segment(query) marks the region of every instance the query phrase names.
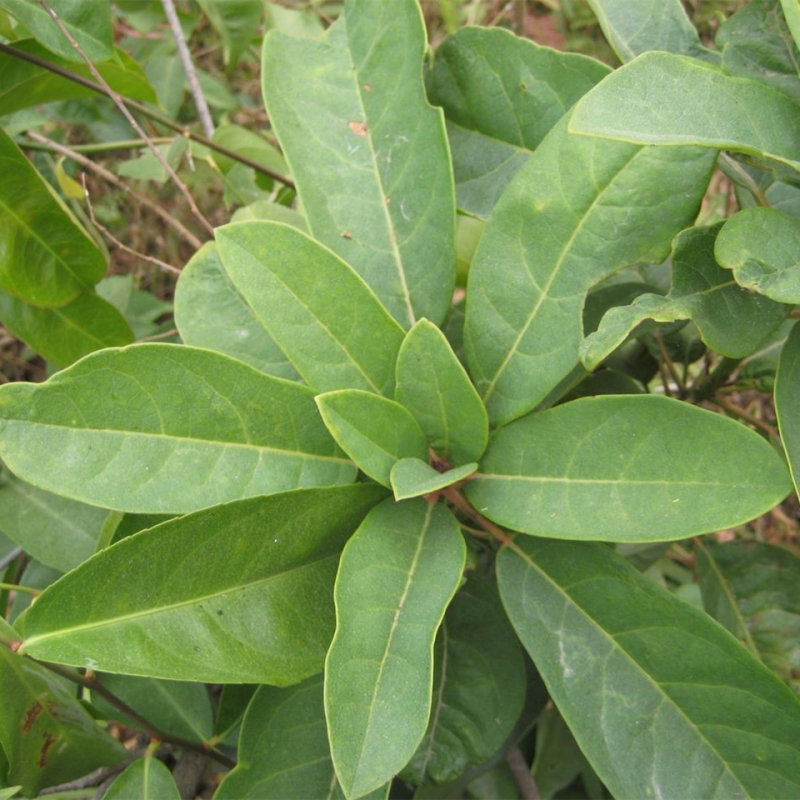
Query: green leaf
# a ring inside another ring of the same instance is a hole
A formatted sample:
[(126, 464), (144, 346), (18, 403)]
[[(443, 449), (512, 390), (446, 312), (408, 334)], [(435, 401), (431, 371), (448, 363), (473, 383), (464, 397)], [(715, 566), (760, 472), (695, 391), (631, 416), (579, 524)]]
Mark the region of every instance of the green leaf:
[(455, 205), (452, 172), (441, 110), (431, 108), (426, 101), (421, 74), (426, 44), (423, 20), (417, 0), (375, 0), (369, 3), (346, 0), (342, 14), (321, 39), (293, 38), (271, 30), (264, 39), (262, 80), (264, 96), (271, 122), (291, 168), (312, 235), (346, 261), (363, 278), (398, 322), (408, 329), (422, 316), (441, 323), (450, 305), (455, 278)]
[(264, 0), (199, 0), (200, 7), (222, 39), (223, 45), (223, 56), (225, 65), (234, 66), (256, 36), (264, 14)]
[(475, 508), (495, 522), (526, 533), (562, 538), (628, 542), (667, 541), (739, 525), (769, 510), (791, 491), (785, 465), (767, 441), (742, 425), (720, 415), (671, 399), (653, 395), (583, 398), (522, 419), (499, 430), (492, 439), (480, 471), (464, 488)]
[(800, 106), (783, 93), (755, 80), (728, 76), (719, 69), (700, 60), (659, 52), (647, 52), (613, 73), (577, 104), (570, 123), (570, 132), (643, 144), (676, 145), (697, 145), (740, 152), (762, 158), (773, 159), (800, 170), (800, 151), (796, 134), (800, 124)]
[(12, 653), (7, 647), (0, 645), (0, 742), (9, 762), (8, 783), (21, 785), (25, 796), (36, 796), (41, 788), (73, 780), (99, 767), (119, 763), (126, 755), (124, 748), (97, 725), (77, 699), (73, 685), (39, 665)]
[(253, 221), (233, 224), (217, 229), (216, 235), (220, 256), (227, 274), (253, 314), (270, 334), (308, 384), (320, 392), (354, 387), (390, 395), (394, 385), (394, 364), (404, 333), (361, 278), (342, 260), (302, 232), (283, 224)]
[(792, 37), (797, 47), (800, 48), (800, 6), (797, 0), (781, 0), (781, 4), (787, 24), (791, 32)]
[(102, 254), (7, 134), (0, 128), (0, 264), (0, 288), (25, 301), (42, 306), (63, 306), (93, 286), (106, 272), (106, 264)]
[(146, 513), (182, 513), (234, 499), (303, 487), (346, 483), (354, 477), (354, 468), (339, 451), (319, 417), (310, 388), (269, 377), (242, 363), (212, 352), (179, 345), (147, 344), (96, 352), (42, 384), (15, 383), (0, 387), (1, 456), (15, 474), (39, 487), (84, 502), (118, 510)]
[[(325, 798), (329, 800), (344, 800), (344, 795), (335, 776), (328, 743), (323, 701), (323, 678), (321, 674), (291, 688), (260, 687), (247, 710), (241, 731), (237, 765), (225, 778), (215, 794), (215, 800), (306, 800), (310, 798)], [(376, 800), (387, 796), (388, 785), (367, 796)]]
[(436, 51), (427, 80), (427, 90), (431, 103), (442, 106), (448, 122), (447, 130), (452, 150), (458, 205), (471, 213), (487, 216), (509, 182), (549, 131), (572, 105), (610, 71), (606, 65), (582, 55), (562, 53), (515, 36), (501, 29), (468, 27), (448, 36)]
[(800, 650), (796, 647), (800, 636), (800, 558), (789, 549), (758, 542), (734, 541), (707, 547), (701, 544), (695, 551), (698, 577), (706, 611), (725, 627), (782, 679), (800, 689)]
[[(47, 103), (82, 97), (97, 98), (97, 93), (75, 82), (4, 52), (0, 52), (0, 114), (8, 114), (18, 110)], [(156, 103), (156, 95), (139, 65), (122, 50), (115, 50), (115, 60), (95, 64), (96, 68), (113, 89), (125, 97)], [(65, 69), (86, 79), (94, 81), (94, 77), (88, 67), (82, 64), (75, 64), (55, 56), (34, 40), (14, 41), (14, 48)]]
[(9, 644), (20, 641), (20, 637), (9, 623), (4, 618), (0, 617), (0, 641), (4, 644)]
[(497, 568), (500, 591), (509, 616), (585, 755), (613, 797), (731, 798), (736, 797), (795, 797), (800, 790), (800, 700), (707, 615), (665, 591), (604, 545), (520, 538), (499, 553)]
[[(289, 169), (284, 158), (276, 148), (262, 136), (241, 126), (228, 123), (218, 126), (215, 130), (212, 138), (214, 142), (256, 162), (281, 175), (289, 175)], [(214, 152), (214, 160), (226, 174), (236, 163), (228, 157)], [(261, 0), (257, 0), (258, 4), (262, 5)]]
[(542, 798), (554, 798), (559, 791), (569, 786), (587, 765), (586, 760), (569, 728), (557, 708), (549, 703), (536, 721), (536, 747), (535, 758), (531, 768), (531, 774)]
[(19, 650), (34, 657), (104, 671), (201, 682), (292, 684), (320, 671), (334, 628), (332, 589), (340, 552), (348, 537), (383, 494), (377, 486), (359, 485), (295, 491), (222, 505), (173, 520), (114, 544), (46, 590), (16, 624), (25, 641)]
[(800, 246), (800, 220), (780, 211), (769, 208), (750, 208), (737, 213), (725, 223), (719, 235), (715, 249), (715, 254), (721, 265), (732, 270), (737, 282), (746, 289), (762, 294), (779, 302), (796, 304), (800, 302), (800, 258), (797, 251)]
[(104, 794), (105, 800), (150, 800), (154, 798), (161, 800), (180, 800), (181, 796), (172, 774), (168, 768), (159, 760), (149, 755), (145, 755), (126, 768), (111, 784)]
[(175, 289), (175, 323), (185, 344), (214, 350), (241, 360), (274, 377), (296, 380), (299, 375), (235, 287), (214, 243), (208, 241), (195, 253), (181, 273)]
[(478, 464), (474, 462), (452, 469), (441, 472), (419, 458), (404, 458), (397, 461), (391, 469), (390, 479), (395, 498), (397, 501), (427, 495), (452, 485), (467, 478), (478, 469)]
[[(110, 5), (103, 4), (98, 7), (97, 0), (49, 0), (49, 4), (71, 35), (77, 42), (87, 58), (94, 62), (107, 60), (115, 57), (112, 21)], [(26, 26), (37, 40), (41, 42), (47, 49), (72, 62), (81, 62), (84, 58), (76, 50), (49, 14), (37, 0), (0, 0), (0, 9), (4, 9)]]
[(469, 275), (465, 337), (467, 359), (473, 380), (495, 424), (520, 416), (543, 401), (579, 365), (578, 350), (582, 338), (581, 309), (588, 289), (613, 272), (638, 261), (662, 261), (676, 232), (692, 223), (715, 162), (713, 152), (696, 149), (649, 148), (568, 135), (566, 117), (547, 136), (498, 203), (476, 253)]
[(782, 443), (784, 447), (796, 490), (800, 491), (800, 326), (795, 324), (781, 352), (776, 380), (774, 400)]
[(67, 366), (87, 355), (103, 348), (127, 345), (134, 341), (134, 334), (124, 316), (113, 306), (95, 294), (88, 292), (80, 294), (66, 305), (56, 308), (40, 308), (29, 304), (5, 292), (0, 289), (0, 319), (7, 328), (46, 359), (60, 366)]
[(108, 514), (107, 510), (79, 503), (39, 489), (26, 483), (4, 469), (0, 478), (0, 529), (31, 556), (46, 565), (63, 572), (69, 571), (87, 559), (95, 552), (102, 527)]
[(766, 337), (782, 323), (791, 309), (743, 289), (732, 279), (730, 272), (720, 267), (714, 257), (714, 248), (721, 225), (708, 228), (689, 228), (674, 240), (672, 259), (672, 288), (666, 297), (654, 294), (640, 294), (631, 305), (612, 308), (604, 317), (599, 329), (580, 344), (581, 359), (586, 369), (593, 370), (644, 321), (651, 319), (661, 324), (689, 318), (697, 325), (704, 343), (722, 355), (732, 358), (742, 358), (752, 353)]
[(387, 499), (369, 514), (343, 551), (335, 592), (337, 622), (336, 633), (326, 661), (325, 705), (333, 762), (346, 797), (359, 797), (381, 786), (409, 762), (426, 732), (431, 706), (434, 637), (460, 581), (467, 551), (456, 520), (445, 507), (414, 499), (397, 504)]
[(407, 335), (399, 353), (396, 370), (397, 380), (395, 399), (406, 407), (416, 419), (434, 450), (450, 464), (459, 465), (475, 461), (482, 455), (488, 440), (488, 418), (484, 407), (477, 393), (443, 333), (428, 320), (420, 320)]
[(386, 487), (391, 486), (390, 473), (396, 462), (404, 458), (427, 459), (427, 442), (424, 434), (410, 413), (398, 403), (361, 390), (342, 390), (317, 396), (316, 401), (322, 418), (331, 434), (362, 471)]
[(496, 754), (512, 730), (524, 706), (526, 683), (525, 667), (517, 638), (500, 604), (496, 586), (474, 574), (456, 595), (447, 611), (435, 643), (433, 705), (430, 722), (424, 739), (403, 775), (417, 784), (432, 780), (438, 783), (454, 780), (471, 764), (482, 764)]
[(647, 51), (658, 50), (702, 58), (712, 61), (718, 60), (718, 55), (701, 44), (698, 33), (688, 16), (680, 0), (643, 0), (632, 6), (624, 0), (588, 0), (589, 5), (594, 12), (606, 38), (621, 61), (626, 62)]

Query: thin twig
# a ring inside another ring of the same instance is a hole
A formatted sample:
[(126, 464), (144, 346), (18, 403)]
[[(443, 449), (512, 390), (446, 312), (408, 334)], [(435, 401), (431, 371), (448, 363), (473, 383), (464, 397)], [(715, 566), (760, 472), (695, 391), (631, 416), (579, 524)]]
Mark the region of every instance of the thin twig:
[(139, 124), (124, 103), (121, 96), (111, 87), (92, 62), (46, 0), (39, 0), (40, 4), (51, 17), (62, 33), (86, 64), (97, 82), (101, 85), (131, 126), (140, 137), (144, 139), (154, 156), (170, 177), (186, 200), (192, 213), (209, 234), (213, 237), (214, 229), (206, 217), (202, 214), (188, 188), (178, 176), (165, 157)]
[(695, 403), (709, 397), (722, 388), (741, 363), (742, 359), (736, 359), (727, 357), (723, 357), (711, 371), (697, 379), (691, 387), (690, 392), (690, 400)]
[(513, 747), (507, 753), (505, 759), (519, 791), (521, 800), (540, 800), (541, 796), (531, 773), (530, 768), (520, 750), (519, 747)]
[(58, 793), (91, 788), (101, 784), (110, 778), (115, 777), (140, 757), (138, 753), (134, 753), (118, 764), (111, 766), (102, 767), (82, 777), (72, 781), (43, 789), (38, 793), (42, 796)]
[(654, 337), (658, 347), (661, 358), (670, 376), (678, 388), (679, 392), (683, 392), (685, 386), (683, 381), (678, 373), (674, 363), (669, 354), (660, 331), (656, 331)]
[(0, 590), (6, 590), (24, 593), (35, 597), (41, 594), (41, 590), (25, 586), (0, 582)]
[(722, 153), (720, 159), (731, 172), (735, 173), (739, 183), (751, 193), (759, 206), (766, 207), (770, 207), (770, 203), (765, 193), (757, 184), (751, 175), (743, 168), (741, 164), (726, 153)]
[(764, 421), (759, 419), (749, 412), (726, 399), (716, 394), (711, 400), (711, 402), (743, 420), (760, 429), (774, 439), (778, 439), (778, 432), (775, 427)]
[(486, 518), (456, 489), (452, 486), (442, 489), (441, 493), (452, 505), (470, 517), (502, 544), (507, 545), (513, 541), (512, 537), (501, 528)]
[(214, 135), (214, 125), (206, 99), (203, 93), (187, 42), (182, 29), (173, 0), (161, 0), (173, 37), (176, 43), (181, 62), (186, 73), (191, 93), (195, 103), (200, 121), (206, 136), (210, 138)]
[(10, 564), (22, 555), (24, 552), (22, 547), (16, 547), (0, 559), (0, 570), (3, 570)]
[(129, 186), (121, 180), (113, 173), (77, 152), (38, 133), (30, 131), (26, 135), (34, 141), (42, 145), (46, 145), (48, 149), (62, 154), (100, 176), (106, 181), (127, 194), (138, 203), (148, 208), (161, 219), (175, 230), (195, 250), (199, 249), (203, 243), (182, 224), (171, 216), (169, 212)]
[(527, 0), (514, 0), (514, 24), (513, 22), (514, 33), (518, 36), (524, 38), (527, 32)]

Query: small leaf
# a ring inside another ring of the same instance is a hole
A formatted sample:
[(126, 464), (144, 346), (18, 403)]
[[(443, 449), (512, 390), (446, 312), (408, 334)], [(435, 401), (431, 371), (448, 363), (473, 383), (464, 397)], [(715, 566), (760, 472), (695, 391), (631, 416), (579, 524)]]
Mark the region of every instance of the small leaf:
[(369, 3), (346, 0), (341, 16), (321, 38), (294, 38), (271, 30), (264, 39), (262, 81), (268, 114), (293, 174), (313, 237), (343, 258), (365, 281), (402, 327), (410, 328), (421, 316), (440, 323), (450, 306), (455, 277), (455, 205), (452, 172), (441, 110), (429, 107), (421, 79), (426, 46), (424, 21), (417, 0), (373, 0)]
[(447, 607), (460, 582), (467, 551), (456, 520), (445, 507), (414, 499), (397, 504), (388, 499), (374, 509), (348, 543), (342, 555), (335, 589), (337, 630), (326, 661), (325, 705), (333, 762), (346, 797), (359, 797), (383, 785), (409, 761), (424, 736), (430, 714), (434, 639)]
[(404, 458), (397, 461), (391, 469), (390, 479), (395, 498), (397, 501), (427, 495), (452, 485), (468, 477), (478, 469), (478, 463), (470, 463), (441, 473), (418, 458)]
[[(285, 160), (276, 147), (259, 134), (246, 128), (229, 123), (218, 126), (215, 130), (212, 139), (215, 143), (235, 152), (239, 155), (261, 164), (272, 171), (286, 177), (290, 172)], [(214, 160), (226, 174), (237, 162), (224, 155), (214, 152)], [(255, 1), (261, 6), (260, 0)]]
[(73, 684), (47, 670), (42, 666), (11, 652), (6, 646), (0, 646), (0, 742), (9, 762), (8, 782), (12, 784), (19, 783), (25, 796), (36, 797), (41, 788), (73, 780), (99, 767), (119, 763), (126, 755), (124, 748), (95, 723), (76, 697)]
[(40, 384), (15, 383), (0, 387), (1, 455), (15, 474), (37, 486), (84, 502), (118, 510), (146, 513), (182, 513), (234, 499), (307, 486), (346, 483), (354, 476), (354, 468), (337, 448), (318, 415), (311, 390), (295, 383), (273, 379), (238, 361), (212, 352), (180, 345), (146, 344), (97, 352)]
[(317, 396), (316, 401), (321, 415), (329, 431), (342, 448), (365, 473), (386, 487), (391, 486), (390, 473), (396, 462), (404, 458), (415, 458), (425, 460), (427, 456), (427, 442), (424, 434), (410, 413), (398, 403), (368, 392), (357, 390), (342, 390)]
[(349, 388), (391, 394), (394, 383), (394, 363), (404, 334), (367, 285), (349, 266), (324, 247), (300, 231), (283, 224), (253, 221), (226, 225), (216, 231), (219, 253), (228, 276), (253, 313), (309, 385), (321, 392)]
[(782, 350), (776, 380), (774, 401), (783, 445), (796, 489), (800, 492), (800, 325), (795, 324)]
[(500, 591), (509, 617), (583, 751), (612, 796), (697, 798), (792, 797), (800, 793), (800, 700), (710, 617), (665, 591), (604, 545), (520, 538), (499, 553), (497, 566)]
[(150, 800), (154, 798), (161, 800), (180, 800), (181, 796), (172, 774), (168, 768), (156, 758), (147, 755), (137, 760), (123, 771), (111, 784), (103, 795), (106, 800)]
[(762, 294), (779, 302), (795, 304), (800, 303), (800, 258), (797, 251), (800, 246), (800, 220), (776, 209), (768, 208), (750, 208), (737, 213), (725, 223), (719, 235), (715, 249), (715, 255), (722, 266), (732, 270), (737, 282), (746, 289)]
[(397, 380), (395, 399), (406, 407), (416, 419), (426, 436), (430, 445), (443, 459), (456, 466), (477, 460), (482, 455), (488, 440), (488, 418), (484, 407), (477, 393), (443, 333), (427, 320), (420, 320), (407, 335), (399, 353), (396, 370)]
[(797, 0), (781, 0), (781, 5), (789, 28), (796, 47), (800, 48), (800, 9)]
[(224, 64), (231, 67), (236, 64), (255, 36), (263, 18), (265, 4), (260, 0), (199, 0), (199, 5), (222, 40)]
[(377, 486), (363, 485), (304, 490), (244, 500), (187, 515), (127, 538), (106, 549), (42, 593), (16, 625), (25, 639), (20, 650), (37, 658), (104, 671), (190, 681), (290, 685), (320, 671), (334, 629), (332, 588), (341, 548), (367, 512), (384, 494)]
[(476, 508), (495, 522), (526, 533), (550, 537), (628, 542), (667, 541), (738, 525), (768, 511), (791, 491), (785, 465), (768, 442), (736, 421), (685, 403), (653, 395), (583, 398), (526, 417), (500, 429), (490, 443), (479, 472), (464, 488)]
[[(728, 76), (719, 69), (696, 59), (660, 52), (647, 52), (611, 74), (577, 104), (569, 126), (572, 133), (615, 139), (638, 144), (695, 145), (736, 151), (762, 158), (773, 159), (800, 170), (800, 147), (797, 143), (796, 131), (800, 128), (800, 106), (785, 94), (754, 80)], [(712, 109), (724, 109), (724, 113), (708, 113)]]

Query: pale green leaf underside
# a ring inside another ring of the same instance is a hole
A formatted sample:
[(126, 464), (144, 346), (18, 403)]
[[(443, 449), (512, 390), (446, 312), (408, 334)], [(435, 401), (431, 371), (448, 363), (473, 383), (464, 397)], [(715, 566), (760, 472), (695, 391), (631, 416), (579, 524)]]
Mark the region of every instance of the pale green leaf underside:
[(446, 608), (459, 585), (467, 551), (456, 518), (443, 506), (412, 499), (398, 504), (389, 499), (373, 510), (343, 551), (335, 592), (337, 630), (326, 661), (325, 706), (333, 760), (339, 780), (347, 797), (358, 797), (379, 787), (405, 766), (416, 750), (426, 731), (431, 705), (433, 642)]
[(385, 494), (378, 486), (361, 485), (304, 490), (244, 500), (204, 510), (170, 521), (126, 539), (105, 550), (44, 592), (17, 623), (24, 640), (22, 652), (50, 661), (104, 671), (201, 682), (291, 684), (320, 671), (334, 628), (332, 589), (341, 548), (367, 512)]
[(785, 18), (792, 35), (792, 37), (797, 47), (800, 48), (800, 5), (797, 0), (781, 0), (781, 4)]
[(666, 541), (735, 526), (766, 512), (783, 499), (791, 488), (784, 462), (764, 439), (735, 421), (678, 401), (653, 395), (634, 396), (604, 396), (578, 400), (524, 418), (499, 430), (491, 441), (478, 474), (464, 487), (467, 495), (479, 511), (497, 523), (530, 534), (560, 538), (611, 541)]
[(795, 797), (800, 791), (800, 703), (790, 690), (706, 615), (660, 588), (604, 545), (546, 540), (517, 539), (513, 547), (502, 550), (498, 558), (498, 583), (508, 614), (546, 683), (551, 696), (578, 739), (580, 747), (614, 797), (730, 798), (735, 797)]
[(342, 15), (323, 37), (315, 39), (294, 38), (272, 31), (265, 37), (263, 56), (263, 91), (270, 119), (292, 170), (312, 235), (339, 255), (362, 276), (396, 320), (406, 329), (422, 316), (441, 323), (449, 307), (455, 278), (455, 203), (452, 172), (441, 110), (428, 106), (422, 83), (422, 64), (426, 45), (424, 25), (417, 0), (375, 0), (369, 3), (346, 0)]
[(219, 252), (227, 274), (253, 314), (270, 334), (305, 381), (320, 392), (342, 389), (363, 389), (382, 394), (391, 394), (394, 387), (394, 364), (404, 335), (403, 330), (388, 313), (361, 277), (332, 252), (296, 229), (277, 223), (252, 221), (223, 226), (216, 231)]
[(800, 106), (783, 93), (755, 80), (728, 76), (719, 69), (696, 59), (659, 52), (647, 52), (613, 73), (577, 104), (570, 123), (570, 132), (642, 144), (677, 145), (694, 145), (738, 151), (761, 158), (770, 158), (800, 170), (800, 146), (796, 135), (800, 125)]
[(776, 379), (775, 396), (775, 404), (782, 441), (793, 477), (795, 488), (800, 492), (800, 325), (795, 324), (782, 350)]
[(423, 496), (447, 487), (467, 478), (478, 469), (478, 463), (471, 463), (443, 472), (439, 472), (423, 460), (416, 458), (405, 458), (396, 462), (392, 468), (390, 476), (392, 489), (396, 500), (400, 500)]
[(776, 209), (759, 207), (743, 210), (728, 220), (720, 232), (715, 249), (715, 254), (721, 265), (732, 270), (737, 282), (748, 290), (761, 294), (780, 302), (796, 304), (800, 303), (800, 220)]
[(181, 513), (235, 499), (303, 487), (346, 483), (354, 478), (354, 467), (336, 446), (319, 417), (310, 388), (272, 378), (239, 361), (208, 351), (180, 345), (147, 344), (96, 352), (42, 384), (14, 384), (0, 387), (0, 454), (14, 473), (43, 489), (105, 508), (144, 513)]
[(181, 796), (172, 774), (168, 768), (160, 761), (153, 757), (145, 757), (136, 761), (124, 770), (113, 782), (108, 788), (104, 795), (105, 800), (147, 800), (158, 798), (158, 800), (180, 800)]

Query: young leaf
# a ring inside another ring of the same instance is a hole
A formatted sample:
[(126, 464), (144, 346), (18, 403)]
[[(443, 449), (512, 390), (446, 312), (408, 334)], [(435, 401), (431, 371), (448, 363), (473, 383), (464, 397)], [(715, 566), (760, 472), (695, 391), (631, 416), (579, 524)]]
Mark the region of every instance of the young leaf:
[[(260, 687), (247, 710), (241, 729), (237, 766), (224, 779), (215, 795), (215, 800), (304, 800), (323, 797), (327, 800), (345, 800), (335, 775), (329, 749), (323, 701), (323, 677), (319, 674), (291, 688)], [(389, 785), (367, 795), (370, 800), (385, 799)]]
[(185, 344), (214, 350), (241, 360), (272, 376), (292, 380), (299, 380), (299, 375), (235, 287), (219, 255), (216, 244), (209, 242), (201, 247), (184, 268), (177, 282), (175, 292), (175, 323)]
[(672, 287), (668, 295), (640, 294), (631, 305), (611, 308), (602, 319), (599, 329), (580, 344), (581, 359), (586, 369), (593, 370), (643, 321), (649, 319), (662, 323), (688, 318), (695, 322), (706, 345), (725, 356), (732, 358), (742, 358), (751, 354), (766, 337), (783, 322), (791, 308), (746, 291), (731, 279), (730, 272), (720, 267), (714, 257), (714, 247), (721, 225), (707, 228), (689, 228), (674, 240), (672, 259)]
[(12, 653), (6, 646), (0, 646), (0, 742), (9, 762), (8, 782), (21, 784), (24, 795), (31, 797), (38, 795), (39, 789), (75, 779), (99, 767), (118, 763), (125, 758), (126, 750), (97, 725), (76, 697), (73, 685), (39, 665)]
[(714, 252), (721, 266), (732, 270), (737, 282), (746, 289), (766, 296), (780, 302), (796, 304), (800, 302), (800, 259), (797, 252), (800, 247), (800, 220), (776, 209), (760, 207), (742, 210), (727, 221), (720, 232)]
[(520, 538), (498, 555), (498, 581), (503, 602), (511, 620), (587, 758), (614, 797), (697, 797), (726, 799), (733, 797), (794, 797), (800, 792), (800, 700), (707, 615), (665, 591), (604, 545)]
[(0, 288), (23, 301), (40, 306), (63, 306), (90, 288), (103, 277), (107, 267), (103, 255), (8, 135), (0, 128), (0, 278)]
[(639, 260), (661, 261), (667, 255), (673, 236), (694, 219), (716, 158), (710, 150), (649, 148), (568, 135), (566, 117), (550, 132), (498, 203), (473, 261), (469, 276), (465, 338), (467, 359), (473, 379), (494, 423), (504, 422), (524, 414), (544, 400), (578, 365), (578, 350), (582, 337), (581, 311), (588, 288), (614, 272)]
[(362, 389), (389, 395), (394, 389), (394, 365), (404, 334), (367, 285), (348, 265), (324, 247), (296, 229), (283, 224), (253, 221), (233, 224), (217, 229), (216, 238), (225, 271), (253, 314), (274, 339), (306, 382), (320, 392), (342, 389)]
[(317, 396), (316, 401), (321, 415), (329, 431), (343, 449), (366, 474), (385, 486), (390, 487), (390, 473), (396, 462), (405, 458), (415, 458), (423, 460), (427, 459), (427, 442), (424, 434), (410, 413), (398, 403), (368, 392), (357, 390), (342, 390)]
[(150, 800), (154, 798), (161, 800), (180, 800), (181, 796), (172, 774), (168, 768), (159, 760), (149, 755), (145, 755), (126, 768), (111, 784), (103, 795), (106, 800)]
[(776, 380), (774, 401), (783, 445), (796, 489), (800, 492), (800, 325), (795, 324), (782, 350)]
[(42, 593), (16, 625), (24, 640), (20, 650), (37, 658), (100, 670), (186, 681), (289, 684), (319, 672), (334, 629), (332, 590), (340, 549), (367, 512), (385, 493), (373, 484), (305, 490), (244, 500), (183, 516), (126, 539), (106, 549)]
[(332, 756), (337, 776), (347, 797), (360, 797), (382, 785), (409, 762), (425, 734), (431, 707), (433, 641), (446, 609), (459, 584), (467, 551), (456, 519), (444, 506), (415, 499), (398, 503), (388, 499), (371, 511), (343, 552), (335, 589), (337, 630), (326, 660), (325, 705)]
[(445, 460), (456, 466), (475, 461), (482, 455), (488, 440), (488, 418), (484, 407), (468, 376), (443, 333), (427, 320), (420, 320), (407, 335), (399, 353), (396, 370), (397, 380), (395, 399), (409, 410), (418, 422), (433, 449)]
[[(800, 124), (800, 106), (785, 94), (754, 80), (728, 76), (718, 68), (696, 59), (660, 52), (647, 52), (611, 74), (577, 104), (569, 126), (570, 132), (640, 144), (695, 145), (741, 152), (761, 158), (770, 158), (800, 170), (800, 147), (796, 134)], [(718, 109), (720, 113), (709, 113), (709, 109)]]
[(354, 478), (354, 468), (337, 448), (319, 417), (310, 388), (272, 378), (243, 363), (213, 352), (177, 345), (147, 344), (97, 352), (41, 384), (16, 383), (0, 387), (0, 454), (15, 474), (39, 487), (85, 502), (119, 510), (149, 513), (181, 513), (239, 498), (309, 486), (345, 483)]
[(264, 40), (262, 82), (268, 114), (291, 168), (312, 235), (346, 261), (364, 279), (396, 320), (409, 329), (421, 316), (440, 323), (449, 308), (455, 277), (455, 205), (452, 172), (441, 110), (428, 106), (420, 74), (426, 45), (424, 24), (417, 0), (374, 0), (368, 3), (346, 0), (342, 14), (321, 39), (293, 38), (271, 30)]
[(478, 469), (478, 464), (473, 462), (441, 473), (419, 458), (403, 458), (396, 462), (391, 470), (390, 477), (391, 484), (396, 501), (423, 496), (447, 487), (467, 478)]
[(469, 499), (486, 517), (515, 530), (548, 537), (626, 542), (666, 541), (739, 525), (773, 508), (791, 489), (785, 465), (768, 442), (738, 422), (679, 401), (653, 395), (584, 398), (523, 418), (499, 430), (491, 441), (479, 473), (464, 487)]

